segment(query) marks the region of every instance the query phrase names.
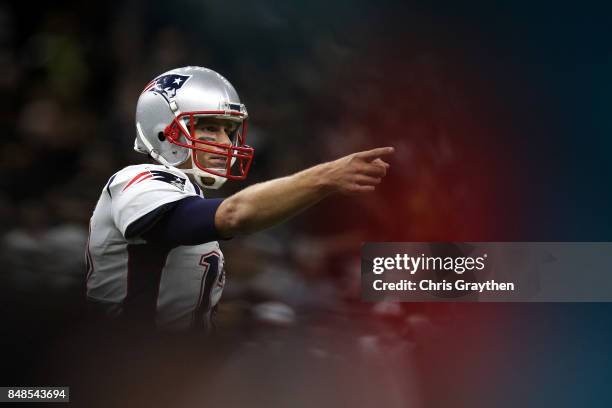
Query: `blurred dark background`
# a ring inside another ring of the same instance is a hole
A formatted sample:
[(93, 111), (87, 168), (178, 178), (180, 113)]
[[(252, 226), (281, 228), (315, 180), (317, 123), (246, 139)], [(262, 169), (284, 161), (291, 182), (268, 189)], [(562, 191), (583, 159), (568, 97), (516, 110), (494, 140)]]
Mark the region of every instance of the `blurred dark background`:
[[(74, 394), (87, 406), (92, 384), (116, 391), (116, 398), (96, 396), (99, 406), (132, 403), (165, 406), (170, 402), (150, 390), (163, 382), (181, 391), (187, 407), (199, 402), (241, 405), (255, 397), (263, 406), (312, 405), (398, 406), (495, 405), (609, 406), (604, 387), (609, 380), (610, 308), (608, 304), (401, 304), (375, 305), (359, 302), (359, 247), (365, 241), (489, 240), (494, 241), (610, 241), (612, 195), (608, 186), (612, 174), (609, 102), (612, 85), (612, 19), (609, 7), (587, 2), (571, 5), (549, 2), (414, 2), (390, 1), (233, 2), (180, 0), (175, 2), (76, 3), (61, 1), (34, 6), (25, 2), (0, 5), (0, 123), (4, 129), (0, 149), (0, 184), (2, 385), (72, 385)], [(333, 197), (283, 226), (223, 244), (230, 279), (220, 307), (221, 347), (196, 358), (166, 352), (175, 339), (123, 355), (90, 336), (83, 318), (84, 256), (88, 221), (102, 187), (117, 169), (146, 160), (133, 151), (135, 102), (144, 85), (161, 72), (187, 64), (212, 68), (231, 80), (251, 114), (248, 141), (257, 151), (247, 182), (230, 184), (212, 195), (227, 195), (253, 183), (284, 175), (358, 150), (388, 145), (397, 147), (389, 176), (375, 193), (364, 197)], [(207, 398), (195, 391), (206, 384), (238, 390), (234, 400), (224, 401), (222, 392)], [(119, 374), (125, 361), (150, 361)], [(103, 370), (92, 356), (111, 353)], [(142, 373), (168, 367), (161, 376), (142, 377)], [(182, 370), (184, 377), (171, 377), (172, 370)]]

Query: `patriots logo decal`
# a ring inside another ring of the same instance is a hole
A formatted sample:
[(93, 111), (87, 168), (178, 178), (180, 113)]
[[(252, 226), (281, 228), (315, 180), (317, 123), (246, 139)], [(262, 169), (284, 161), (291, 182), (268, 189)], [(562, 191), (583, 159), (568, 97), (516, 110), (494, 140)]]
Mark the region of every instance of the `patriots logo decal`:
[(124, 187), (123, 191), (127, 190), (130, 186), (141, 183), (146, 180), (156, 180), (164, 182), (176, 187), (182, 191), (184, 191), (185, 187), (186, 179), (164, 171), (156, 170), (146, 170), (132, 178), (128, 184)]
[(157, 78), (150, 82), (145, 88), (142, 93), (149, 91), (157, 93), (164, 97), (168, 101), (176, 96), (177, 91), (183, 86), (185, 82), (191, 78), (191, 75), (170, 74), (168, 75), (164, 75)]

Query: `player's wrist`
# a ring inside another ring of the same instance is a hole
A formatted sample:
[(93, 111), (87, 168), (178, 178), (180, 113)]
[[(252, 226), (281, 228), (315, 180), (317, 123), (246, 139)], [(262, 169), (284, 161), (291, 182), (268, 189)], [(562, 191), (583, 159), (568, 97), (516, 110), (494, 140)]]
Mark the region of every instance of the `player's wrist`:
[(312, 168), (314, 172), (313, 178), (316, 189), (323, 194), (330, 194), (338, 191), (338, 186), (337, 179), (334, 175), (334, 162), (327, 162), (316, 166)]

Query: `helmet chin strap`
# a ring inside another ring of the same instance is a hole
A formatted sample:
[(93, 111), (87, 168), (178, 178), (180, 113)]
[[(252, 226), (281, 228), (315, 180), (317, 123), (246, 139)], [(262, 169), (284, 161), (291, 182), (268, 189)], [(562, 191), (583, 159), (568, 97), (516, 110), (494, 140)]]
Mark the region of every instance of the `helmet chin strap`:
[[(193, 150), (190, 154), (191, 165), (191, 169), (181, 169), (184, 173), (192, 175), (196, 183), (203, 188), (208, 189), (218, 189), (223, 186), (227, 179), (227, 178), (211, 174), (204, 171), (197, 167), (193, 159)], [(219, 169), (211, 168), (211, 170), (222, 172), (226, 169)]]

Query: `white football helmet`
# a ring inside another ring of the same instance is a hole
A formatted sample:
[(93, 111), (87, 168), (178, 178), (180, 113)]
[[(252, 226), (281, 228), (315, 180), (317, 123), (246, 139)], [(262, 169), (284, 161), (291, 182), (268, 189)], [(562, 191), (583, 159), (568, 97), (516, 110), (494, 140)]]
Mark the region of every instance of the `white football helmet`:
[[(134, 149), (141, 153), (148, 154), (161, 164), (175, 167), (190, 160), (192, 169), (181, 169), (184, 173), (192, 174), (196, 182), (203, 187), (216, 189), (222, 186), (227, 179), (240, 180), (246, 178), (254, 153), (254, 149), (246, 145), (246, 137), (248, 113), (234, 88), (223, 76), (212, 70), (202, 67), (190, 66), (171, 70), (158, 76), (145, 87), (138, 100), (136, 112), (136, 126), (137, 132)], [(231, 136), (232, 145), (227, 145), (196, 139), (194, 125), (199, 117), (212, 117), (236, 121), (239, 125)], [(225, 168), (208, 168), (198, 161), (197, 150), (226, 157)]]

